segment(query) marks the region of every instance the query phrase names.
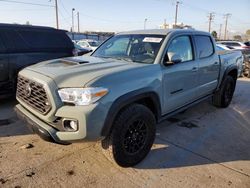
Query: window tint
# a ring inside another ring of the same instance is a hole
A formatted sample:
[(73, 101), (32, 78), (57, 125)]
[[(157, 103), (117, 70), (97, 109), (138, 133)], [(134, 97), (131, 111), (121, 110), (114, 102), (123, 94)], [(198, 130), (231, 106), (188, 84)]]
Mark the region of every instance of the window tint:
[(191, 37), (186, 36), (182, 36), (174, 39), (171, 43), (168, 49), (168, 53), (172, 53), (177, 54), (181, 57), (182, 61), (182, 62), (189, 61), (193, 60), (193, 52), (191, 43), (190, 38)]
[(62, 32), (58, 32), (47, 30), (42, 31), (34, 30), (20, 30), (19, 33), (28, 44), (30, 48), (41, 49), (62, 48), (67, 48), (71, 46), (68, 41), (67, 35)]
[(14, 30), (4, 29), (1, 31), (3, 42), (8, 52), (17, 52), (15, 51), (23, 52), (27, 50), (28, 48), (27, 44), (19, 34)]
[(195, 36), (195, 41), (197, 48), (197, 50), (199, 58), (203, 58), (211, 56), (214, 52), (214, 49), (213, 44), (210, 37), (208, 36)]
[(8, 52), (16, 53), (29, 52), (42, 52), (47, 51), (45, 52), (68, 51), (69, 49), (73, 49), (73, 44), (66, 34), (64, 32), (58, 31), (43, 30), (29, 29), (16, 29), (18, 30), (10, 29), (2, 29), (0, 34), (2, 35), (3, 43), (6, 48)]
[(5, 47), (1, 38), (1, 32), (0, 34), (0, 53), (4, 53), (6, 49), (5, 48)]

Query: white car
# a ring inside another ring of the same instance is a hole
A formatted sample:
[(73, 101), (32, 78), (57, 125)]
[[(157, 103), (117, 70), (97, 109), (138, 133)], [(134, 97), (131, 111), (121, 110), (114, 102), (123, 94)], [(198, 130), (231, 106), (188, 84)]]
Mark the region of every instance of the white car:
[(241, 42), (235, 41), (218, 41), (219, 44), (222, 44), (226, 46), (232, 47), (234, 49), (245, 49), (250, 48), (250, 47)]
[(94, 51), (99, 46), (99, 42), (94, 40), (87, 39), (85, 40), (80, 40), (77, 44), (86, 49), (90, 49)]
[(216, 47), (218, 51), (223, 50), (232, 50), (231, 46), (230, 48), (227, 46), (222, 44), (218, 44), (217, 42)]

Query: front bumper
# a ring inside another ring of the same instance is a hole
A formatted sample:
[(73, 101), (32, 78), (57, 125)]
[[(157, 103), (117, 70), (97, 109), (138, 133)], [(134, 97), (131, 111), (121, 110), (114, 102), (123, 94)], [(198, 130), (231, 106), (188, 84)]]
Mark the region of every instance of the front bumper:
[(53, 141), (57, 143), (65, 144), (82, 141), (96, 141), (102, 139), (101, 135), (101, 131), (103, 124), (105, 116), (101, 117), (106, 113), (100, 113), (96, 105), (85, 108), (78, 107), (72, 106), (64, 106), (58, 109), (56, 113), (56, 117), (66, 118), (73, 119), (77, 120), (79, 122), (78, 126), (78, 130), (74, 132), (70, 132), (62, 130), (56, 127), (56, 125), (52, 125), (52, 123), (48, 123), (40, 119), (34, 115), (28, 110), (21, 105), (17, 104), (15, 110), (19, 118), (25, 121), (28, 125), (30, 129), (41, 137), (45, 140), (49, 141)]
[[(43, 139), (47, 141), (54, 142), (62, 144), (67, 144), (67, 142), (64, 142), (59, 139), (56, 135), (57, 130), (47, 125), (47, 124), (40, 120), (30, 113), (24, 108), (19, 104), (17, 106), (16, 104), (15, 110), (18, 117), (20, 119), (26, 122), (28, 126), (31, 131), (37, 134)], [(28, 114), (30, 115), (27, 115)]]

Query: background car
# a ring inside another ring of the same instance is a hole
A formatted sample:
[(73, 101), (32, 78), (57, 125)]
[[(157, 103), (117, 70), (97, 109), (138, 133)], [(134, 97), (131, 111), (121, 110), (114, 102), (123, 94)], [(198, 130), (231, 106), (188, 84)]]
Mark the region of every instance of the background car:
[(221, 55), (224, 59), (224, 60), (231, 61), (236, 61), (236, 63), (238, 67), (238, 77), (242, 76), (242, 75), (244, 71), (244, 61), (246, 61), (245, 57), (242, 52), (242, 50), (236, 49), (232, 49), (232, 48), (222, 44), (218, 44), (217, 42), (216, 47), (217, 53)]
[(79, 45), (75, 43), (74, 44), (75, 49), (74, 52), (74, 56), (79, 56), (84, 55), (93, 51), (93, 50), (88, 48), (84, 48)]
[(217, 42), (216, 46), (217, 50), (231, 50), (234, 49), (230, 47), (222, 44), (218, 44)]
[(216, 43), (222, 44), (226, 46), (232, 47), (234, 49), (245, 49), (250, 48), (250, 47), (241, 42), (237, 41), (219, 41)]
[(6, 97), (11, 95), (15, 95), (16, 82), (18, 72), (25, 67), (42, 61), (64, 57), (74, 56), (73, 55), (74, 46), (71, 40), (67, 35), (65, 30), (58, 30), (53, 28), (47, 27), (33, 26), (10, 24), (0, 24), (0, 97)]
[(81, 46), (83, 48), (90, 49), (94, 51), (95, 49), (96, 51), (96, 49), (100, 44), (98, 41), (87, 39), (83, 40), (80, 40), (77, 44)]

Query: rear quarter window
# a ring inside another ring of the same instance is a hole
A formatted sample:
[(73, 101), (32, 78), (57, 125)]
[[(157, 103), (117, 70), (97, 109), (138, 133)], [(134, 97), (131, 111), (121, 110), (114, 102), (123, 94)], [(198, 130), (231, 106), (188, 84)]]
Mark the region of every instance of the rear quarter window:
[(201, 58), (205, 58), (210, 56), (214, 54), (214, 46), (212, 40), (209, 36), (198, 35), (194, 37), (197, 50), (198, 54), (198, 57)]

